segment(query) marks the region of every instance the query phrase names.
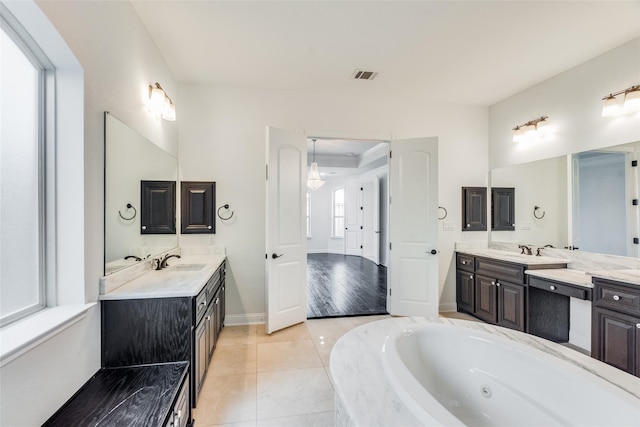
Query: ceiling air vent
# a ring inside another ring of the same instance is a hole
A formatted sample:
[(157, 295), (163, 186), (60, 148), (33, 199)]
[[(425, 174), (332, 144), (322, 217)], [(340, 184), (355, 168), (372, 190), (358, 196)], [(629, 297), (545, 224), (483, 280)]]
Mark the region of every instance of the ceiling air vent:
[(361, 70), (356, 70), (353, 76), (354, 79), (359, 80), (373, 80), (378, 74), (377, 72)]

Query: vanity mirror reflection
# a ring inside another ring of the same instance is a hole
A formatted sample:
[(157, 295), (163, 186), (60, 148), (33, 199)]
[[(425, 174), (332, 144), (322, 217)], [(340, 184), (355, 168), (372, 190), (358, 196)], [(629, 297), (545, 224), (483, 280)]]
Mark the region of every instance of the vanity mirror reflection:
[(153, 256), (173, 248), (177, 247), (177, 234), (141, 234), (141, 181), (177, 181), (177, 159), (105, 111), (105, 225), (105, 260), (104, 271), (105, 275), (115, 272), (149, 256)]
[(587, 252), (638, 257), (640, 245), (633, 242), (639, 236), (640, 206), (632, 204), (640, 197), (638, 167), (632, 166), (632, 161), (639, 159), (640, 141), (621, 145), (491, 170), (491, 187), (515, 187), (518, 195), (515, 201), (515, 231), (491, 231), (491, 241), (529, 244), (540, 247), (550, 245), (559, 248), (571, 247)]

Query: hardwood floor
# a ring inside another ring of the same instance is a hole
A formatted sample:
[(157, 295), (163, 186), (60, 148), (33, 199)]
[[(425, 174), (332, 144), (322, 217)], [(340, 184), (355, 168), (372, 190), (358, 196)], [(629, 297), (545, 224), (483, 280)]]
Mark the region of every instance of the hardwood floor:
[(335, 317), (381, 314), (386, 314), (387, 269), (363, 257), (332, 254), (307, 254), (308, 304), (308, 318)]

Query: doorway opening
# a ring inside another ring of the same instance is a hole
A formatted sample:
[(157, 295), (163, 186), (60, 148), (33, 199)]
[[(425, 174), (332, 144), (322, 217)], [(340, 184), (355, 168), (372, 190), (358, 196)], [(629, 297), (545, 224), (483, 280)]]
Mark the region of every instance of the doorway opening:
[(388, 162), (389, 144), (382, 141), (308, 138), (308, 167), (315, 160), (324, 184), (319, 188), (307, 191), (307, 318), (313, 318), (387, 314), (388, 204)]

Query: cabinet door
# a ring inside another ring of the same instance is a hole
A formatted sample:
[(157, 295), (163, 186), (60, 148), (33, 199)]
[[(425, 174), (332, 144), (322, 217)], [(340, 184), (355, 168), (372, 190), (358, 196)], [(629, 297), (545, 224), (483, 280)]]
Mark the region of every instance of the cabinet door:
[(176, 209), (176, 183), (173, 181), (141, 181), (141, 234), (176, 234), (176, 228), (175, 211)]
[(462, 228), (463, 231), (487, 231), (487, 191), (486, 187), (462, 187), (462, 221), (463, 219)]
[(515, 188), (500, 188), (492, 187), (491, 194), (492, 230), (515, 230)]
[(181, 182), (181, 234), (215, 234), (215, 182), (186, 182)]
[(521, 331), (525, 331), (525, 318), (524, 314), (525, 304), (525, 288), (522, 286), (505, 282), (496, 281), (497, 293), (498, 317), (497, 321), (498, 325)]
[(457, 270), (456, 291), (456, 298), (458, 311), (464, 311), (473, 314), (475, 306), (475, 293), (474, 274), (466, 271)]
[(206, 323), (207, 347), (207, 365), (213, 353), (216, 341), (217, 335), (216, 327), (217, 307), (215, 303), (211, 302), (209, 306), (205, 315), (204, 322)]
[(593, 316), (592, 356), (604, 362), (634, 375), (639, 375), (640, 356), (638, 354), (640, 351), (640, 328), (636, 325), (640, 324), (640, 318), (636, 318), (632, 316), (619, 313), (597, 307), (593, 307)]
[(201, 321), (195, 331), (194, 375), (194, 385), (195, 393), (194, 404), (197, 400), (197, 396), (198, 396), (204, 381), (207, 369), (208, 360), (207, 359), (208, 353), (206, 327), (207, 323), (206, 320)]
[(487, 322), (495, 324), (497, 320), (496, 298), (497, 300), (495, 280), (484, 276), (476, 275), (475, 284), (475, 316)]

